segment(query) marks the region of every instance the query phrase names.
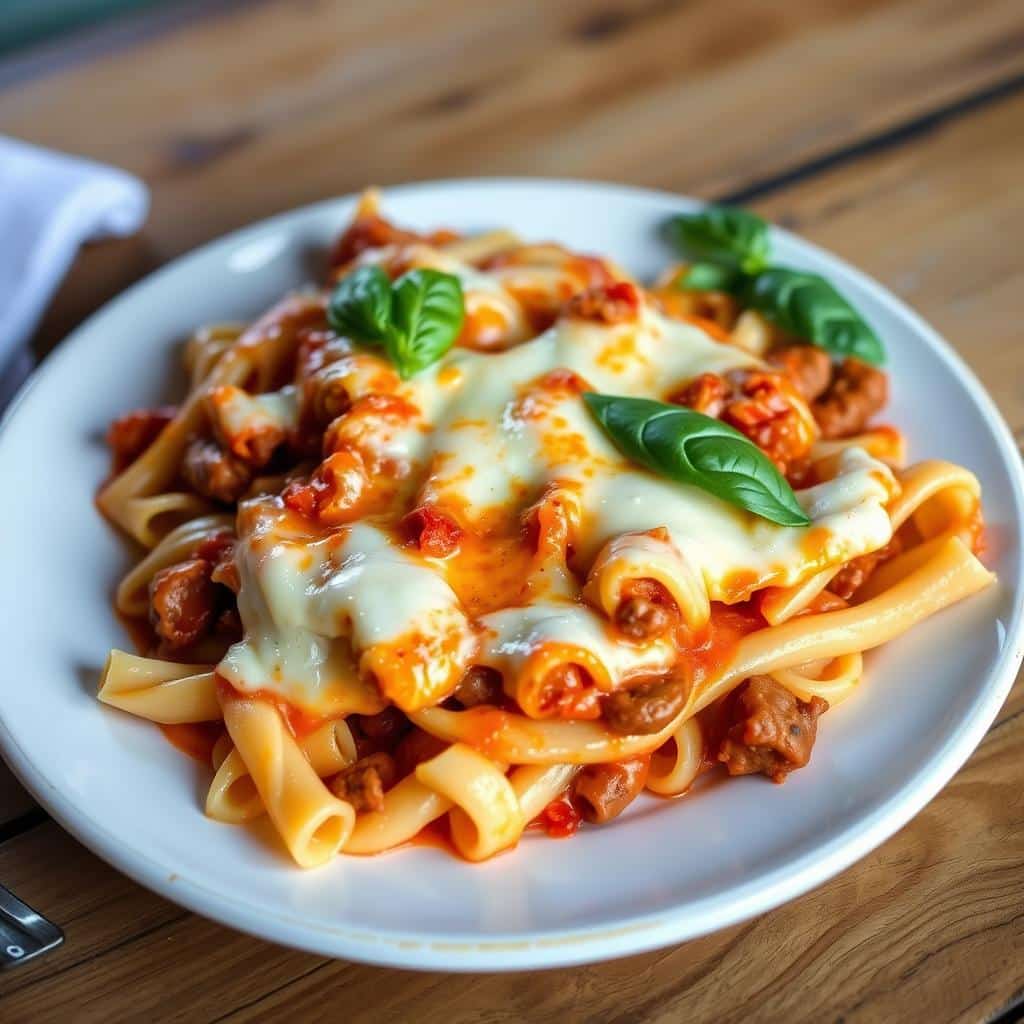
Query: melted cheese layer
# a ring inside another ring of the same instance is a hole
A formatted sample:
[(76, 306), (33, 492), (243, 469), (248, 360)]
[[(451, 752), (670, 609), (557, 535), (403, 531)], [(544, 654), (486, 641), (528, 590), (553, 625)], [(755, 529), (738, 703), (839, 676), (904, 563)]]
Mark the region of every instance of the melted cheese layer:
[[(886, 545), (893, 533), (886, 507), (896, 488), (891, 471), (858, 448), (843, 451), (835, 478), (797, 494), (813, 523), (807, 527), (782, 527), (744, 512), (697, 488), (666, 480), (624, 460), (590, 415), (580, 390), (664, 399), (696, 374), (760, 365), (748, 353), (713, 340), (696, 326), (666, 318), (645, 303), (636, 321), (609, 325), (565, 317), (537, 337), (502, 351), (482, 352), (457, 348), (409, 382), (400, 382), (377, 353), (359, 353), (362, 379), (373, 380), (372, 365), (410, 414), (402, 418), (370, 407), (338, 421), (337, 445), (355, 444), (380, 467), (402, 466), (399, 482), (379, 468), (368, 484), (388, 488), (389, 509), (373, 518), (319, 533), (303, 525), (274, 498), (250, 502), (240, 514), (240, 609), (246, 632), (219, 669), (239, 690), (263, 689), (319, 713), (369, 700), (371, 673), (386, 697), (408, 711), (438, 703), (453, 688), (467, 666), (482, 662), (512, 675), (544, 645), (574, 646), (590, 652), (603, 687), (613, 688), (635, 674), (668, 670), (676, 654), (662, 641), (640, 646), (617, 635), (604, 614), (583, 604), (582, 585), (602, 548), (620, 535), (659, 530), (687, 569), (686, 587), (704, 588), (708, 600), (735, 603), (766, 586), (791, 586), (820, 571)], [(548, 554), (531, 580), (502, 569), (527, 509), (556, 487), (577, 499), (558, 567)], [(485, 542), (441, 560), (423, 557), (401, 540), (395, 526), (410, 509), (433, 504)], [(444, 259), (442, 267), (461, 276), (468, 295), (501, 295), (500, 279)], [(474, 621), (456, 593), (471, 570), (475, 606), (492, 610)], [(546, 571), (558, 586), (538, 584), (537, 573)], [(495, 538), (489, 569), (486, 537)]]

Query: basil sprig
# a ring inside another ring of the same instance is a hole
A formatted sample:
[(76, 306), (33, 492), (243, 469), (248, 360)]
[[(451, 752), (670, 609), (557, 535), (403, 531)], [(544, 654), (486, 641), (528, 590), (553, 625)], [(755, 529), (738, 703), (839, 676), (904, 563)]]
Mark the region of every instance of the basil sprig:
[(590, 411), (619, 450), (630, 459), (658, 474), (680, 483), (696, 486), (736, 506), (782, 526), (807, 526), (810, 521), (790, 486), (761, 449), (741, 433), (718, 420), (689, 409), (648, 399), (616, 396), (587, 392), (583, 397)]
[(770, 239), (768, 224), (756, 215), (742, 209), (712, 204), (697, 214), (684, 214), (671, 218), (668, 225), (670, 235), (678, 246), (699, 259), (750, 274), (757, 273), (769, 264), (770, 252)]
[(871, 364), (882, 364), (885, 359), (884, 349), (879, 338), (844, 297), (824, 278), (819, 275), (783, 267), (770, 267), (748, 281), (742, 291), (741, 300), (790, 333), (810, 340), (830, 353), (843, 356), (854, 356)]
[(417, 268), (404, 274), (392, 283), (378, 266), (365, 266), (356, 269), (339, 282), (328, 303), (327, 320), (334, 330), (370, 345), (380, 345), (397, 368), (401, 377), (407, 379), (441, 359), (458, 337), (464, 322), (464, 297), (458, 277), (430, 268)]
[(884, 347), (874, 330), (832, 284), (819, 275), (771, 264), (771, 247), (768, 223), (750, 212), (724, 206), (710, 206), (699, 213), (678, 215), (668, 221), (668, 233), (680, 249), (697, 260), (678, 278), (677, 286), (686, 290), (727, 291), (783, 329), (837, 356), (855, 356), (874, 365), (885, 362)]

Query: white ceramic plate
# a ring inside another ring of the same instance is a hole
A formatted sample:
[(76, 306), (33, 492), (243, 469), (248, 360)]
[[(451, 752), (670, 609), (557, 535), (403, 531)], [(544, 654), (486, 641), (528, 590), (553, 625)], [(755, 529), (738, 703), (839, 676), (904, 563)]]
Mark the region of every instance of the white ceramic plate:
[[(893, 375), (892, 418), (908, 433), (914, 456), (940, 456), (967, 465), (981, 478), (990, 533), (989, 561), (1001, 584), (932, 620), (868, 658), (867, 681), (854, 697), (824, 718), (811, 766), (779, 788), (756, 776), (710, 786), (675, 803), (643, 798), (615, 823), (562, 842), (528, 836), (513, 853), (475, 867), (434, 848), (416, 847), (373, 858), (344, 858), (316, 872), (299, 872), (266, 836), (209, 821), (201, 813), (206, 773), (166, 743), (152, 726), (103, 707), (93, 699), (99, 670), (109, 646), (128, 643), (110, 611), (109, 597), (130, 553), (94, 510), (91, 498), (109, 463), (101, 438), (109, 420), (126, 409), (179, 395), (175, 343), (203, 322), (253, 317), (288, 288), (316, 274), (315, 256), (348, 220), (354, 200), (342, 198), (282, 215), (203, 247), (130, 289), (75, 332), (37, 373), (0, 430), (0, 536), (3, 540), (0, 635), (6, 660), (0, 688), (0, 746), (15, 772), (56, 819), (95, 852), (146, 886), (202, 914), (271, 940), (353, 960), (442, 970), (507, 969), (571, 964), (623, 955), (699, 936), (775, 906), (826, 880), (891, 835), (937, 793), (974, 749), (1006, 696), (1021, 659), (1022, 491), (1019, 458), (1004, 423), (972, 374), (930, 328), (878, 285), (812, 246), (780, 231), (775, 236), (778, 260), (825, 272), (856, 302), (886, 341)], [(641, 276), (653, 276), (671, 256), (656, 232), (663, 217), (696, 204), (670, 195), (588, 183), (528, 181), (462, 181), (392, 189), (385, 196), (387, 212), (400, 223), (477, 230), (507, 224), (523, 235), (611, 255)]]

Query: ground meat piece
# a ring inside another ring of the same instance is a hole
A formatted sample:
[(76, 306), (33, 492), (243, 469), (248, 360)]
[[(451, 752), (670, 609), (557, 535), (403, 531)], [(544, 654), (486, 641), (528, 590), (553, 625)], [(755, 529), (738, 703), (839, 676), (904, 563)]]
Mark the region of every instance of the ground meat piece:
[(839, 438), (851, 436), (863, 431), (871, 417), (885, 406), (888, 398), (888, 378), (884, 372), (850, 356), (835, 371), (828, 389), (812, 403), (812, 412), (824, 438)]
[(629, 591), (624, 591), (615, 613), (615, 623), (619, 630), (631, 639), (644, 640), (663, 634), (675, 623), (677, 610), (674, 600), (663, 585), (652, 579), (639, 579), (631, 582)]
[(718, 418), (723, 411), (731, 390), (728, 384), (722, 376), (712, 373), (703, 373), (692, 379), (681, 389), (669, 398), (672, 403), (682, 405), (709, 416)]
[(107, 433), (106, 440), (114, 455), (115, 471), (119, 472), (130, 464), (147, 449), (176, 414), (176, 407), (166, 406), (157, 408), (134, 410), (116, 419), (111, 425)]
[(788, 377), (802, 397), (809, 401), (817, 398), (828, 388), (832, 375), (832, 362), (830, 356), (823, 350), (809, 344), (797, 344), (777, 348), (768, 353), (767, 358), (769, 363), (776, 367)]
[(855, 558), (843, 566), (828, 584), (828, 591), (845, 601), (849, 601), (863, 585), (881, 563), (902, 551), (902, 543), (894, 536), (887, 545), (880, 549)]
[(763, 450), (784, 474), (789, 464), (803, 458), (808, 452), (815, 438), (813, 425), (797, 406), (802, 404), (786, 378), (779, 374), (739, 371), (734, 382), (740, 393), (728, 403), (722, 415), (723, 421), (738, 429)]
[(208, 632), (214, 621), (216, 610), (216, 589), (210, 577), (211, 567), (209, 562), (197, 558), (166, 567), (155, 574), (149, 585), (150, 621), (156, 633), (171, 650), (191, 645)]
[(725, 764), (730, 775), (763, 773), (777, 783), (783, 783), (788, 773), (808, 763), (816, 735), (816, 719), (828, 709), (828, 703), (817, 695), (809, 702), (800, 701), (770, 676), (753, 676), (734, 692), (728, 706), (725, 734), (718, 749), (717, 759)]
[(588, 822), (602, 824), (618, 816), (641, 792), (646, 782), (650, 758), (646, 756), (625, 761), (586, 765), (575, 778), (572, 787), (572, 798), (583, 819)]
[(567, 719), (595, 719), (600, 717), (601, 711), (600, 696), (590, 674), (583, 667), (570, 663), (558, 665), (547, 673), (542, 682), (536, 697), (536, 706), (527, 712), (535, 717), (557, 717)]
[(617, 732), (629, 735), (649, 735), (660, 731), (677, 715), (685, 703), (689, 694), (689, 685), (683, 678), (657, 679), (649, 683), (614, 692), (603, 700), (603, 717), (610, 727)]
[(374, 753), (357, 761), (352, 765), (344, 769), (331, 780), (330, 789), (337, 797), (350, 803), (357, 813), (382, 810), (384, 793), (395, 781), (396, 771), (393, 759), (387, 753)]
[(670, 401), (719, 418), (741, 432), (762, 449), (783, 473), (806, 458), (815, 439), (816, 431), (805, 404), (788, 378), (780, 373), (741, 369), (730, 372), (726, 377), (714, 374), (701, 374), (670, 395)]
[(504, 694), (501, 674), (496, 669), (476, 664), (467, 670), (451, 695), (465, 708), (486, 704), (492, 705), (500, 702)]
[(391, 749), (410, 728), (410, 723), (404, 714), (395, 707), (388, 707), (377, 714), (357, 716), (356, 723), (364, 736), (373, 741), (377, 749)]
[(221, 448), (214, 442), (195, 439), (186, 449), (181, 466), (182, 475), (189, 486), (200, 495), (225, 504), (232, 504), (242, 496), (251, 483), (252, 471), (246, 463)]
[(218, 616), (214, 625), (213, 630), (217, 635), (228, 638), (234, 642), (242, 639), (243, 633), (243, 627), (237, 607), (232, 606), (223, 609)]
[(206, 538), (196, 548), (195, 557), (208, 561), (212, 565), (211, 578), (215, 583), (221, 584), (237, 594), (241, 587), (238, 569), (234, 559), (236, 540), (234, 534), (228, 531), (222, 531)]
[(611, 283), (599, 285), (578, 293), (571, 298), (565, 308), (566, 316), (606, 324), (615, 324), (635, 321), (639, 313), (640, 299), (639, 291), (633, 284), (623, 281), (616, 281)]
[(436, 756), (448, 747), (448, 743), (414, 726), (400, 741), (394, 752), (394, 757), (399, 777), (403, 777), (413, 772), (417, 765)]

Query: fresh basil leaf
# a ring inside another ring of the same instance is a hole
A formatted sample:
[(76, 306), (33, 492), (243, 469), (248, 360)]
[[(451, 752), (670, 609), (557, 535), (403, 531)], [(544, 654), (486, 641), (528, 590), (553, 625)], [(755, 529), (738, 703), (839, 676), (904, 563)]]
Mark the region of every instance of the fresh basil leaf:
[(363, 266), (346, 275), (339, 283), (332, 294), (328, 304), (327, 317), (330, 326), (337, 332), (364, 342), (381, 343), (388, 337), (391, 328), (392, 302), (391, 281), (379, 266)]
[(737, 208), (712, 204), (698, 213), (677, 215), (668, 222), (669, 236), (686, 254), (706, 261), (717, 262), (749, 274), (757, 273), (768, 265), (771, 253), (769, 225), (753, 213)]
[(703, 291), (720, 291), (729, 292), (733, 290), (742, 279), (742, 274), (734, 269), (720, 264), (699, 262), (690, 265), (676, 281), (676, 286), (682, 290)]
[(770, 267), (749, 280), (743, 290), (742, 301), (760, 312), (786, 331), (806, 339), (835, 355), (856, 357), (876, 365), (885, 362), (885, 353), (881, 341), (870, 326), (840, 293), (825, 279), (819, 275), (783, 267)]
[(660, 475), (681, 483), (698, 487), (731, 504), (782, 526), (807, 526), (810, 521), (791, 488), (764, 452), (745, 436), (724, 423), (693, 410), (648, 399), (604, 395), (590, 392), (583, 395), (588, 408), (620, 451), (630, 459)]
[(392, 330), (386, 343), (388, 353), (404, 380), (438, 361), (449, 349), (461, 331), (464, 319), (464, 301), (460, 280), (453, 275), (428, 268), (418, 268), (406, 273), (395, 282), (393, 289)]

